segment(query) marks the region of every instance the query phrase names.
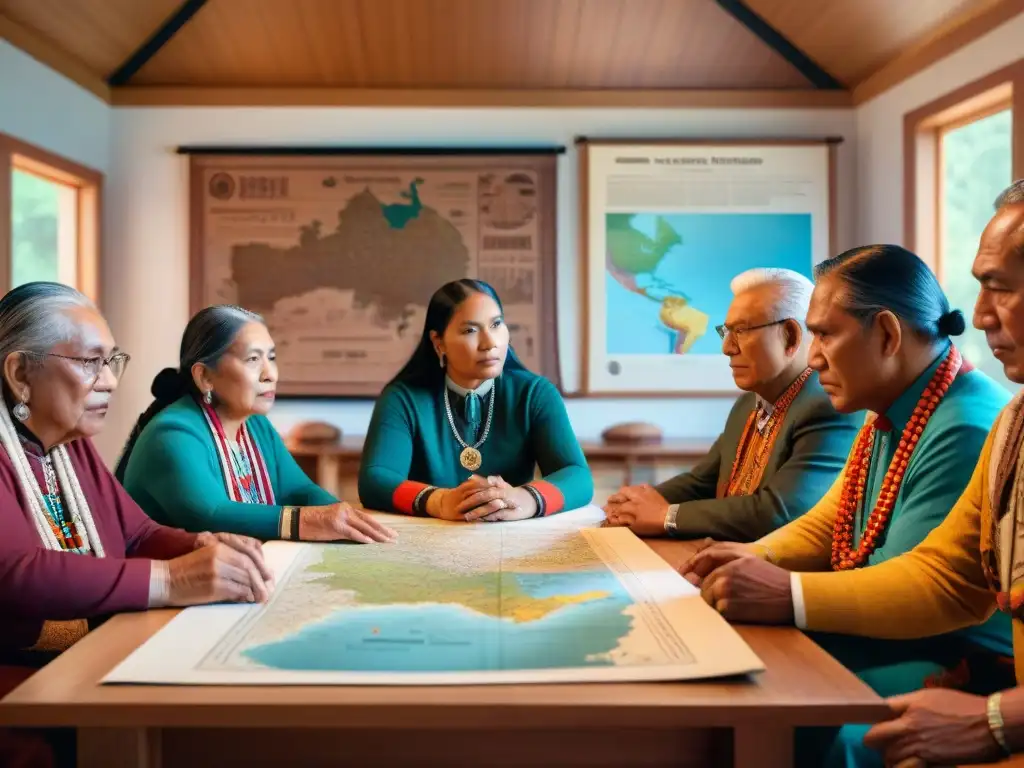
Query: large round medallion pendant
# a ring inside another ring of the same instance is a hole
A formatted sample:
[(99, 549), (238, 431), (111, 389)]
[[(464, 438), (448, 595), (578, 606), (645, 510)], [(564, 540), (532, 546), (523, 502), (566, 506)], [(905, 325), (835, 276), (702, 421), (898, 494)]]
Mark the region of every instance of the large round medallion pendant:
[(482, 461), (481, 453), (476, 449), (471, 447), (467, 447), (460, 453), (460, 461), (462, 466), (469, 471), (475, 471), (480, 468)]

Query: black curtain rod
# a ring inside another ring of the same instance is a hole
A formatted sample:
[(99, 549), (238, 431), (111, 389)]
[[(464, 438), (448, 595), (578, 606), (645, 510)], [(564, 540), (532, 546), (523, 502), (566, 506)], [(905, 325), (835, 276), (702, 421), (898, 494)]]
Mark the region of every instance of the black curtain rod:
[(780, 137), (762, 136), (754, 138), (724, 136), (715, 138), (701, 137), (637, 137), (626, 139), (599, 137), (578, 136), (574, 138), (574, 144), (592, 143), (606, 146), (627, 145), (661, 144), (667, 146), (676, 145), (685, 146), (718, 145), (727, 146), (731, 145), (766, 146), (784, 146), (788, 143), (822, 143), (832, 145), (842, 144), (845, 140), (843, 136), (801, 137), (779, 136)]
[(518, 155), (563, 154), (567, 151), (564, 146), (521, 146), (499, 147), (492, 146), (482, 147), (391, 147), (323, 146), (220, 146), (185, 145), (177, 147), (176, 152), (180, 154), (195, 155), (251, 155), (274, 156), (328, 156), (363, 155), (372, 156), (395, 155), (420, 156), (455, 155)]

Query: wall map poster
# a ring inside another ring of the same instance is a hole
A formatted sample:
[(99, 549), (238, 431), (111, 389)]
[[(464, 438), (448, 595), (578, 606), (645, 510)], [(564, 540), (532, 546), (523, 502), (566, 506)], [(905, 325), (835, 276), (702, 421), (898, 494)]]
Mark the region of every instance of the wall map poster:
[(833, 212), (834, 145), (825, 140), (703, 142), (685, 140), (642, 143), (594, 140), (580, 145), (585, 202), (583, 270), (587, 301), (582, 323), (585, 331), (584, 392), (608, 395), (671, 393), (734, 395), (737, 391), (717, 327), (724, 323), (732, 298), (731, 279), (748, 269), (766, 267), (786, 268), (811, 277), (814, 265), (830, 256)]
[(493, 285), (503, 302), (514, 349), (528, 367), (559, 384), (555, 311), (555, 154), (255, 155), (204, 154), (192, 155), (192, 204), (191, 311), (216, 303), (234, 303), (264, 315), (276, 343), (280, 370), (279, 392), (284, 395), (375, 397), (410, 355), (418, 341), (430, 295), (445, 282), (465, 277), (481, 278)]

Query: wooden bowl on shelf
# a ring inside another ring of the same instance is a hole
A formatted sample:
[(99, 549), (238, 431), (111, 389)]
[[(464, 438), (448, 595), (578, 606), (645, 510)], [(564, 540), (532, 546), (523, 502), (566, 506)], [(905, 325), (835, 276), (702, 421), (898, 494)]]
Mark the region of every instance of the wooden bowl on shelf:
[(290, 442), (306, 445), (327, 445), (341, 443), (342, 431), (334, 425), (319, 421), (307, 421), (298, 424), (290, 430), (288, 437)]
[(663, 434), (661, 429), (653, 424), (642, 422), (627, 422), (611, 426), (601, 433), (602, 442), (608, 445), (657, 445), (663, 443)]

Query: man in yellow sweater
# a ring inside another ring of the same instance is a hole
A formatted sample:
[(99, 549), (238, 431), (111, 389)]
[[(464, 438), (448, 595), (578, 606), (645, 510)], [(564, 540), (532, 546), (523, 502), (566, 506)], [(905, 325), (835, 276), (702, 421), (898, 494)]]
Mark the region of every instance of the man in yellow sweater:
[[(864, 568), (828, 567), (836, 514), (845, 503), (840, 494), (846, 472), (820, 504), (798, 520), (751, 545), (711, 544), (684, 566), (681, 572), (700, 586), (704, 598), (728, 618), (737, 622), (792, 623), (810, 631), (886, 639), (919, 639), (951, 632), (987, 621), (997, 610), (1012, 617), (1017, 685), (1024, 683), (1024, 528), (1018, 524), (1024, 517), (1024, 395), (1021, 391), (1002, 412), (984, 445), (969, 485), (941, 524), (910, 552)], [(935, 766), (983, 762), (1024, 749), (1024, 689), (1018, 688), (979, 697), (947, 688), (932, 688), (889, 699), (896, 717), (869, 729), (863, 742), (883, 754), (888, 766), (913, 758)], [(1012, 381), (1024, 384), (1024, 183), (1022, 179), (1007, 189), (996, 202), (997, 211), (983, 233), (972, 271), (981, 284), (973, 324), (986, 333), (988, 344)]]

